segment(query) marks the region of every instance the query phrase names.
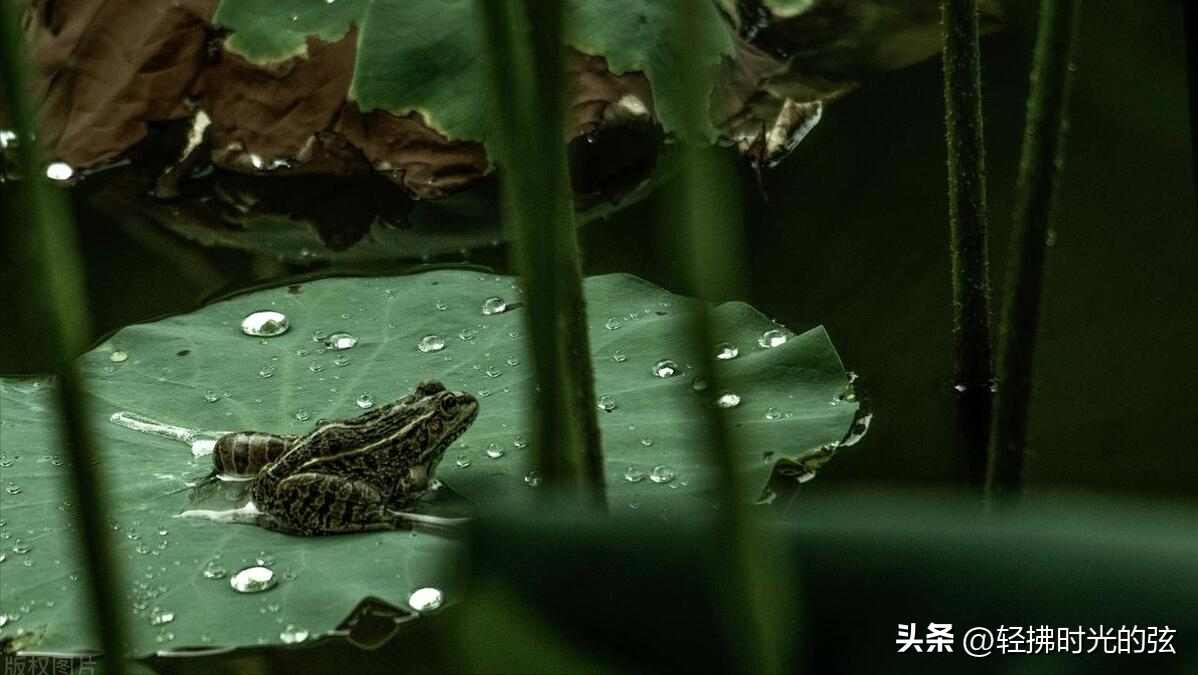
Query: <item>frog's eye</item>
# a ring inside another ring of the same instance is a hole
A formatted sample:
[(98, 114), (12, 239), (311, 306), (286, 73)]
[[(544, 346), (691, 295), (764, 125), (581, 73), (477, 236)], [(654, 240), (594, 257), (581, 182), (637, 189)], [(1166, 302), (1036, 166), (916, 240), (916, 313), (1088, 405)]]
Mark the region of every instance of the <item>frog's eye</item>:
[(441, 406), (443, 410), (447, 412), (451, 412), (457, 407), (458, 403), (456, 397), (452, 396), (448, 396), (443, 399)]

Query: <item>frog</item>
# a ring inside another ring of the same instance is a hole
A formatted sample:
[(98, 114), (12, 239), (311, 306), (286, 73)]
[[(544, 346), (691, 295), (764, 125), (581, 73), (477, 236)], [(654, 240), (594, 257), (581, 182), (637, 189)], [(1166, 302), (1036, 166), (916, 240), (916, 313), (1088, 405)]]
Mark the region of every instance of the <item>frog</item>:
[(479, 401), (469, 393), (449, 390), (437, 380), (425, 380), (409, 395), (350, 419), (320, 423), (305, 435), (287, 435), (250, 431), (228, 433), (218, 439), (213, 451), (214, 474), (250, 480), (249, 501), (243, 508), (228, 511), (186, 510), (180, 516), (228, 522), (252, 523), (267, 528), (300, 535), (340, 534), (393, 528), (414, 523), (445, 525), (459, 521), (401, 511), (430, 490), (436, 469), (447, 448), (470, 427), (479, 412)]

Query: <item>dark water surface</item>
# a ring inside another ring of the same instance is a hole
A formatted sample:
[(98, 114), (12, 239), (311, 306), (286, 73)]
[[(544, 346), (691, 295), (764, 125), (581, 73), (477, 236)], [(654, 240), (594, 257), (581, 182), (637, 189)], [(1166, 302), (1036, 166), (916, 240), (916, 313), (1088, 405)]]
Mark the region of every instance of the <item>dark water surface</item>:
[[(1198, 244), (1180, 3), (1145, 2), (1087, 4), (1055, 246), (1050, 251), (1032, 419), (1028, 478), (1031, 489), (1085, 488), (1198, 498), (1198, 404), (1192, 391), (1198, 379)], [(744, 175), (752, 305), (795, 329), (825, 324), (847, 367), (861, 374), (860, 383), (877, 414), (869, 436), (825, 467), (816, 483), (891, 482), (922, 484), (956, 482), (963, 474), (954, 430), (941, 82), (939, 64), (934, 61), (878, 78), (825, 111), (823, 122), (788, 160), (764, 177), (765, 200), (750, 175)], [(199, 248), (184, 254), (201, 263), (185, 272), (161, 252), (189, 248), (181, 240), (83, 215), (82, 230), (97, 328), (106, 333), (127, 324), (194, 307), (214, 284), (229, 288), (300, 271), (241, 251)], [(994, 279), (1000, 289), (1024, 108), (1030, 38), (1028, 13), (1015, 3), (1007, 32), (986, 39), (984, 49)], [(582, 230), (587, 274), (628, 271), (674, 289), (681, 288), (656, 225), (661, 204), (651, 199)], [(17, 334), (1, 342), (0, 372), (17, 373), (36, 368), (36, 350)], [(0, 303), (3, 323), (9, 326), (28, 305), (11, 297)], [(473, 260), (503, 268), (502, 250), (476, 253)], [(4, 267), (6, 295), (20, 266), (9, 252)]]

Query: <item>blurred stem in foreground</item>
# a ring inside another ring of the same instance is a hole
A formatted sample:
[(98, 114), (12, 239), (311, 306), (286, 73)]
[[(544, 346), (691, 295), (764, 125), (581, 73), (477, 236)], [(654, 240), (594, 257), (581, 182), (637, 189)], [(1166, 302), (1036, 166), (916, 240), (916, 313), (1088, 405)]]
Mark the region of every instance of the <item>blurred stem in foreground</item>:
[(98, 633), (107, 672), (120, 673), (125, 671), (124, 601), (115, 591), (120, 586), (109, 542), (107, 509), (99, 487), (101, 481), (92, 445), (81, 377), (74, 359), (86, 348), (92, 334), (84, 287), (84, 274), (70, 208), (63, 192), (47, 183), (42, 155), (36, 141), (33, 108), (29, 100), (30, 89), (19, 15), (26, 5), (3, 1), (0, 5), (0, 78), (3, 82), (4, 106), (11, 118), (16, 135), (16, 157), (25, 177), (19, 180), (18, 202), (5, 210), (6, 223), (28, 257), (30, 289), (41, 292), (28, 299), (34, 315), (45, 324), (44, 342), (57, 376), (56, 385), (72, 479), (68, 489), (76, 506), (70, 511), (76, 519), (90, 586), (94, 628)]
[(1027, 420), (1032, 389), (1033, 360), (1043, 285), (1045, 255), (1063, 166), (1068, 110), (1081, 0), (1042, 0), (1020, 164), (1016, 188), (1014, 218), (1000, 342), (999, 385), (989, 449), (986, 485), (988, 499), (1019, 492), (1027, 437)]
[[(772, 574), (771, 552), (762, 550), (762, 543), (745, 508), (751, 498), (741, 480), (735, 440), (725, 410), (713, 404), (726, 387), (715, 357), (716, 337), (711, 314), (711, 303), (743, 291), (745, 262), (738, 178), (717, 148), (694, 146), (708, 121), (712, 74), (690, 55), (680, 54), (688, 98), (681, 107), (687, 114), (681, 137), (692, 141), (678, 143), (680, 173), (663, 218), (677, 242), (690, 292), (699, 300), (686, 328), (689, 351), (707, 385), (698, 399), (702, 411), (700, 437), (705, 443), (697, 451), (707, 453), (719, 482), (713, 574), (713, 588), (721, 589), (719, 614), (725, 622), (724, 631), (738, 670), (747, 673), (775, 673), (784, 671), (784, 648), (793, 636), (775, 634), (777, 601), (792, 602), (784, 574)], [(675, 16), (682, 28), (678, 47), (695, 41), (700, 18), (682, 1)]]
[(953, 329), (955, 345), (955, 387), (958, 393), (958, 420), (970, 484), (981, 486), (984, 478), (986, 463), (986, 445), (990, 428), (993, 375), (993, 358), (991, 340), (988, 234), (981, 90), (978, 0), (942, 0), (944, 89), (945, 97), (951, 266), (953, 301)]
[(563, 16), (562, 3), (531, 0), (476, 0), (483, 19), (490, 72), (492, 110), (500, 130), (494, 145), (500, 175), (504, 222), (510, 230), (515, 261), (524, 285), (533, 363), (536, 376), (535, 441), (539, 469), (550, 492), (583, 495), (593, 504), (605, 509), (606, 497), (580, 261), (564, 141)]

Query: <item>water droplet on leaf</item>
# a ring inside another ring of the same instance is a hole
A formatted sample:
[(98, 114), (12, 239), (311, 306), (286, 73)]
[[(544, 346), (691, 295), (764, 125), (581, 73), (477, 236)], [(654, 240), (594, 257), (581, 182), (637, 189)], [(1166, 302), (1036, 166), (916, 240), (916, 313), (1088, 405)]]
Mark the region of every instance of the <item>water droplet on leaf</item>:
[(418, 350), (425, 353), (441, 351), (445, 346), (445, 339), (437, 335), (425, 335), (417, 344)]
[(359, 341), (357, 337), (349, 333), (341, 332), (330, 335), (323, 343), (331, 350), (340, 351), (350, 349), (356, 346)]
[(660, 484), (670, 483), (675, 477), (674, 471), (665, 465), (657, 465), (652, 468), (649, 475), (651, 481)]
[(777, 347), (783, 344), (787, 341), (788, 337), (784, 331), (776, 329), (764, 331), (758, 339), (758, 344), (764, 348), (770, 348)]
[(664, 378), (671, 377), (677, 374), (678, 370), (677, 364), (673, 360), (666, 359), (658, 362), (653, 366), (652, 371), (653, 375), (660, 378)]
[(230, 584), (234, 590), (240, 593), (253, 593), (265, 591), (274, 587), (276, 583), (274, 572), (270, 568), (263, 566), (252, 566), (237, 572), (231, 579)]
[(725, 409), (737, 407), (741, 402), (741, 397), (736, 393), (729, 391), (724, 391), (714, 399), (713, 403), (716, 407)]
[(505, 312), (508, 308), (508, 303), (502, 298), (495, 295), (484, 300), (481, 310), (484, 315), (493, 315)]
[(424, 587), (416, 590), (411, 593), (408, 598), (408, 603), (411, 608), (416, 611), (422, 612), (434, 610), (440, 607), (443, 603), (444, 598), (442, 590), (432, 587)]
[(280, 335), (287, 331), (289, 327), (289, 322), (286, 316), (279, 312), (271, 310), (264, 310), (251, 313), (244, 318), (241, 323), (241, 329), (244, 334), (257, 337), (272, 337)]
[(279, 635), (280, 640), (284, 643), (289, 644), (299, 643), (305, 641), (309, 636), (309, 630), (295, 624), (287, 624), (283, 630)]
[(719, 360), (728, 360), (736, 358), (739, 353), (739, 349), (731, 343), (726, 342), (722, 342), (715, 345), (715, 358)]

